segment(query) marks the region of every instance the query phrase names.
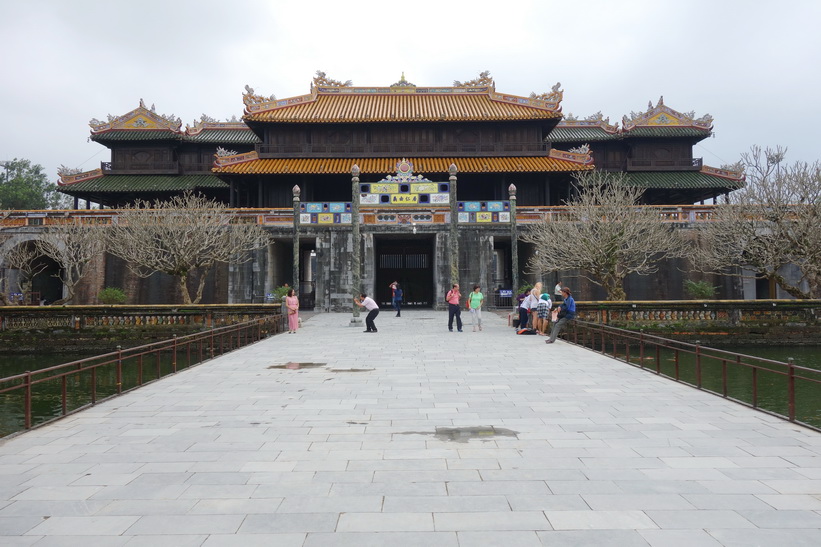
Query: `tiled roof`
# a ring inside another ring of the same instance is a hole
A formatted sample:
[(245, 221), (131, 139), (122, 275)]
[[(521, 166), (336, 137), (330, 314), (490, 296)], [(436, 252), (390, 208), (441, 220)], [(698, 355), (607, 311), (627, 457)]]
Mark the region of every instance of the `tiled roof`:
[(626, 178), (630, 185), (646, 188), (668, 189), (728, 188), (733, 189), (743, 187), (743, 181), (716, 176), (697, 171), (674, 171), (672, 172), (634, 172), (626, 173)]
[[(214, 170), (222, 174), (350, 174), (352, 165), (358, 165), (362, 173), (384, 174), (394, 172), (399, 158), (388, 158), (332, 159), (259, 159), (227, 166)], [(493, 172), (571, 172), (592, 169), (592, 164), (587, 165), (555, 158), (541, 156), (537, 157), (452, 158), (407, 158), (414, 166), (414, 172), (427, 174), (440, 173), (447, 173), (450, 165), (455, 164), (460, 172), (472, 173)]]
[(233, 144), (257, 144), (262, 142), (252, 130), (247, 129), (205, 129), (196, 134), (191, 135), (187, 134), (182, 135), (182, 140), (187, 142), (210, 143), (230, 145)]
[(529, 106), (534, 100), (504, 96), (505, 100), (491, 98), (497, 94), (483, 93), (417, 93), (370, 94), (358, 93), (319, 94), (314, 98), (308, 98), (304, 101), (257, 112), (251, 112), (244, 116), (244, 120), (255, 122), (308, 123), (349, 122), (411, 122), (434, 121), (474, 121), (560, 119), (560, 111)]
[(94, 134), (91, 135), (91, 139), (98, 142), (115, 141), (140, 141), (163, 140), (179, 140), (180, 134), (167, 130), (152, 130), (126, 129), (124, 130), (112, 130)]
[(587, 142), (611, 140), (616, 140), (620, 138), (622, 134), (606, 132), (603, 128), (594, 126), (564, 126), (560, 125), (553, 129), (546, 139), (551, 142)]
[(155, 192), (178, 192), (206, 188), (228, 188), (227, 184), (213, 175), (181, 175), (177, 176), (155, 175), (105, 175), (103, 176), (59, 187), (61, 191), (68, 194), (93, 192), (106, 193)]
[(622, 131), (621, 135), (626, 138), (635, 137), (693, 137), (701, 139), (709, 137), (711, 133), (711, 129), (703, 129), (695, 127), (667, 126), (639, 126), (632, 129)]

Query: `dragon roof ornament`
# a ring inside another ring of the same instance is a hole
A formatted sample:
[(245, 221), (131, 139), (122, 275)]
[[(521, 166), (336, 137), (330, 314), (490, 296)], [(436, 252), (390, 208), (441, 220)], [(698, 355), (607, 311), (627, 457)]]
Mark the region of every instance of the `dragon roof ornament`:
[(530, 97), (532, 99), (536, 99), (548, 102), (552, 102), (558, 103), (562, 101), (563, 97), (563, 90), (559, 88), (561, 87), (561, 83), (557, 82), (553, 87), (552, 85), (551, 91), (539, 94), (534, 93), (536, 92), (531, 92)]
[(122, 116), (113, 116), (109, 113), (107, 122), (103, 122), (95, 118), (90, 119), (89, 125), (92, 129), (92, 134), (95, 134), (115, 129), (122, 130), (128, 130), (132, 129), (139, 130), (149, 129), (154, 130), (168, 130), (179, 134), (182, 123), (181, 119), (173, 114), (169, 115), (165, 115), (157, 114), (153, 103), (150, 109), (147, 108), (142, 98), (140, 98), (139, 107)]
[(190, 136), (196, 135), (206, 129), (250, 130), (245, 123), (237, 119), (235, 115), (229, 120), (225, 121), (220, 121), (204, 114), (202, 114), (200, 120), (194, 120), (193, 125), (186, 125), (185, 133)]
[(618, 124), (612, 125), (609, 117), (605, 118), (600, 110), (599, 112), (581, 119), (571, 113), (566, 115), (562, 121), (560, 121), (559, 126), (566, 127), (598, 127), (608, 133), (616, 133), (619, 131)]
[(487, 70), (480, 73), (478, 77), (472, 80), (461, 82), (457, 80), (454, 80), (453, 87), (489, 87), (495, 90), (495, 83), (490, 75), (490, 71)]
[(631, 112), (630, 117), (624, 116), (622, 122), (623, 130), (628, 131), (638, 126), (649, 127), (691, 127), (707, 131), (712, 130), (713, 117), (707, 114), (696, 120), (694, 111), (688, 112), (678, 112), (664, 105), (662, 95), (654, 107), (651, 100), (648, 104), (648, 111), (643, 113)]
[(348, 80), (344, 82), (332, 79), (327, 77), (326, 73), (318, 70), (312, 82), (312, 87), (352, 87), (352, 81)]
[[(93, 170), (85, 172), (80, 172), (76, 170), (78, 172), (68, 172), (58, 173), (60, 176), (57, 182), (58, 186), (65, 186), (77, 183), (102, 177), (105, 176), (101, 168), (98, 168)], [(76, 171), (73, 169), (69, 169), (69, 171)]]
[(77, 175), (83, 172), (80, 168), (71, 168), (61, 164), (57, 171), (58, 176), (61, 178), (65, 176)]
[(244, 87), (246, 92), (243, 95), (243, 101), (245, 105), (259, 104), (271, 102), (275, 101), (276, 99), (275, 95), (272, 94), (270, 97), (266, 97), (256, 94), (253, 88), (246, 84)]

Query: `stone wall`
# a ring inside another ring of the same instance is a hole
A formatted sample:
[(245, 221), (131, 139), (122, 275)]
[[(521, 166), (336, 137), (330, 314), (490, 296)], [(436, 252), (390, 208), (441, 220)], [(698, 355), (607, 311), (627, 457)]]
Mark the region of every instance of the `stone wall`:
[(283, 318), (281, 304), (263, 305), (209, 305), (187, 306), (116, 306), (0, 307), (0, 352), (13, 354), (55, 351), (68, 352), (111, 351), (117, 346), (130, 347), (193, 333), (212, 328), (273, 316)]
[(758, 344), (793, 344), (821, 345), (821, 300), (710, 300), (706, 301), (631, 302), (577, 301), (578, 319), (605, 324), (616, 327), (637, 330), (666, 337), (691, 341), (699, 340), (702, 344), (712, 346)]

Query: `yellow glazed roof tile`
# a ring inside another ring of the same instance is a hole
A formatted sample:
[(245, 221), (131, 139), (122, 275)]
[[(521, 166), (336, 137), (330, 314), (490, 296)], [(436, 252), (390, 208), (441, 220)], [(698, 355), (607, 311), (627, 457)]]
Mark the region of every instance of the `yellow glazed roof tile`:
[(343, 88), (339, 93), (318, 92), (295, 98), (247, 105), (244, 120), (252, 122), (307, 123), (454, 121), (533, 120), (561, 119), (561, 112), (558, 103), (497, 93), (489, 89), (467, 92), (462, 88), (445, 88), (432, 90), (425, 88), (415, 88), (409, 93), (384, 92), (383, 88), (375, 88), (371, 94), (361, 88)]
[[(214, 172), (222, 174), (350, 174), (353, 164), (359, 165), (361, 173), (384, 174), (394, 172), (399, 158), (329, 158), (313, 159), (298, 159), (256, 159), (215, 168)], [(437, 158), (407, 158), (414, 166), (415, 173), (447, 173), (450, 165), (455, 164), (460, 172), (474, 173), (491, 172), (569, 172), (592, 169), (594, 164), (543, 156), (537, 157), (517, 157)]]

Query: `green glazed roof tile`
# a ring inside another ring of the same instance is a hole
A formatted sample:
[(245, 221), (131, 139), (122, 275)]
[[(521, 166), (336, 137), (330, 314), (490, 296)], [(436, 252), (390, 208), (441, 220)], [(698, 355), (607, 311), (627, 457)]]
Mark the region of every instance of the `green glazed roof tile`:
[(634, 172), (626, 173), (627, 180), (630, 185), (644, 188), (687, 189), (712, 188), (726, 188), (735, 189), (743, 186), (743, 181), (737, 181), (703, 173), (698, 171), (679, 171), (677, 172)]
[(623, 132), (624, 138), (637, 137), (694, 137), (702, 139), (710, 136), (712, 131), (690, 127), (647, 126), (640, 126)]
[(145, 141), (168, 140), (179, 140), (179, 134), (166, 130), (115, 130), (91, 135), (91, 139), (96, 142), (117, 141)]
[(184, 135), (182, 140), (190, 142), (225, 144), (258, 144), (262, 142), (253, 131), (246, 129), (220, 129), (218, 130), (204, 130), (195, 135)]
[(227, 184), (213, 175), (204, 175), (182, 175), (178, 176), (158, 175), (109, 175), (60, 187), (61, 191), (68, 194), (80, 192), (117, 193), (148, 192), (179, 192), (207, 188), (228, 188)]
[(586, 142), (612, 140), (618, 140), (621, 135), (608, 132), (599, 127), (586, 127), (558, 126), (548, 135), (547, 140), (553, 142)]

